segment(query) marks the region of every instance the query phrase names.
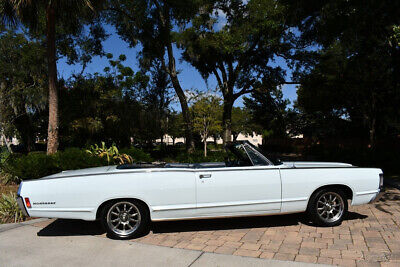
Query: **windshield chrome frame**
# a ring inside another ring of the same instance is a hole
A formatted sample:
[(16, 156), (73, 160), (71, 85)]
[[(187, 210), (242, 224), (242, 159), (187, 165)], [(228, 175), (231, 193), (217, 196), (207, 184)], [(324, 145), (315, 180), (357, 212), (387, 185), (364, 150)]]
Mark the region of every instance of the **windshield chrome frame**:
[[(249, 159), (253, 165), (254, 166), (273, 166), (274, 164), (260, 152), (255, 148), (247, 142), (243, 144), (242, 145)], [(268, 163), (267, 165), (255, 165), (252, 159), (249, 154), (248, 150), (250, 150), (264, 161)]]

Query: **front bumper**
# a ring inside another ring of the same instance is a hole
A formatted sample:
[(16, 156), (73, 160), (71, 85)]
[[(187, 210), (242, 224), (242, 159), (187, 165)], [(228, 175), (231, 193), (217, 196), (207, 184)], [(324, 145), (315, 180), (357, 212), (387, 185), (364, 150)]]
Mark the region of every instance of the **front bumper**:
[(18, 196), (16, 200), (19, 207), (24, 215), (25, 216), (29, 216), (29, 215), (25, 207), (23, 199), (21, 196)]

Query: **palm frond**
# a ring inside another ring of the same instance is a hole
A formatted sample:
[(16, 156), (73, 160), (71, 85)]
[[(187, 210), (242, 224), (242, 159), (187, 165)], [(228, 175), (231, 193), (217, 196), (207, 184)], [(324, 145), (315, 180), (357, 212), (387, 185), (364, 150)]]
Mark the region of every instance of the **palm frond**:
[(0, 22), (2, 26), (9, 26), (13, 27), (17, 25), (18, 23), (18, 17), (15, 6), (14, 7), (13, 1), (9, 1), (5, 0), (0, 2)]

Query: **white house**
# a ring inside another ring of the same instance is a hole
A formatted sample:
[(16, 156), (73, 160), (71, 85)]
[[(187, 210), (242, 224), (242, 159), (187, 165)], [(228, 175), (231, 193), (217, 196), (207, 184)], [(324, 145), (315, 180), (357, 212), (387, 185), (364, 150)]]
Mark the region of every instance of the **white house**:
[[(255, 145), (261, 145), (262, 143), (262, 136), (257, 134), (254, 131), (252, 135), (245, 135), (241, 133), (238, 135), (237, 140), (240, 141), (246, 141), (246, 140)], [(163, 143), (167, 144), (168, 145), (172, 145), (173, 143), (173, 138), (167, 134), (163, 136)], [(175, 144), (178, 143), (185, 143), (185, 138), (181, 137), (175, 139)], [(216, 140), (217, 144), (222, 144), (223, 142), (222, 138), (221, 139), (220, 137)], [(214, 142), (214, 138), (213, 137), (209, 137), (206, 142)], [(156, 141), (157, 143), (161, 143), (161, 139), (157, 139)], [(233, 141), (233, 137), (232, 135), (232, 139)]]

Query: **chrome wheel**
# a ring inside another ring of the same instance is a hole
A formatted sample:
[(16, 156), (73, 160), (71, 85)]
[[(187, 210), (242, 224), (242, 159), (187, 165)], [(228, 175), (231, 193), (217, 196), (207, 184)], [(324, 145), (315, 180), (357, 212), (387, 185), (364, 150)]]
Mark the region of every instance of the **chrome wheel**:
[(125, 201), (123, 202), (119, 202), (113, 205), (108, 211), (106, 219), (109, 228), (116, 234), (120, 236), (127, 236), (131, 234), (137, 230), (140, 225), (141, 221), (141, 215), (139, 210), (137, 206), (130, 202)]
[(334, 192), (326, 192), (320, 196), (317, 202), (317, 213), (320, 219), (327, 223), (331, 223), (340, 220), (343, 214), (344, 208), (344, 202), (342, 197), (338, 194)]

